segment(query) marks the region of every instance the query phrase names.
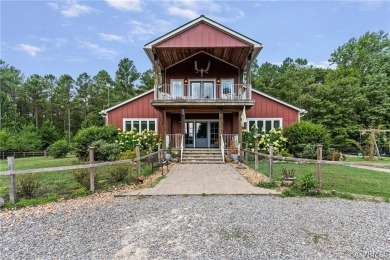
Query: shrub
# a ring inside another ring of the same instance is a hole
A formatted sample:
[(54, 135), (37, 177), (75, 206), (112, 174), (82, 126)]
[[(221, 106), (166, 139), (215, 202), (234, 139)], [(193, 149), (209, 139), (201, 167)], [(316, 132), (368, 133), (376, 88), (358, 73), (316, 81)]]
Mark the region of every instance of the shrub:
[(94, 142), (90, 145), (95, 148), (94, 151), (94, 159), (97, 161), (113, 161), (117, 159), (121, 151), (119, 145), (116, 143), (107, 143), (107, 142), (103, 140), (99, 140)]
[(317, 146), (313, 144), (303, 144), (301, 145), (296, 146), (299, 147), (303, 147), (302, 152), (298, 152), (296, 156), (300, 158), (312, 159), (316, 159), (317, 157)]
[(312, 173), (305, 173), (303, 177), (300, 180), (301, 186), (301, 190), (306, 192), (309, 193), (311, 189), (312, 189), (316, 188), (317, 184), (317, 180)]
[(299, 157), (299, 154), (303, 153), (305, 148), (308, 144), (316, 146), (318, 144), (323, 144), (323, 153), (324, 157), (329, 157), (329, 146), (331, 141), (329, 132), (321, 125), (316, 124), (306, 121), (302, 121), (292, 125), (287, 126), (283, 131), (284, 136), (288, 139), (287, 148), (294, 156)]
[(157, 132), (152, 130), (146, 130), (146, 129), (141, 132), (138, 132), (135, 127), (129, 131), (121, 132), (118, 133), (118, 134), (116, 142), (120, 145), (122, 151), (129, 150), (134, 150), (136, 146), (136, 144), (140, 144), (140, 149), (143, 150), (149, 149), (148, 148), (149, 143), (151, 145), (153, 150), (157, 150), (157, 144), (161, 141)]
[(73, 140), (73, 147), (77, 157), (82, 160), (87, 160), (89, 152), (89, 148), (94, 141), (103, 140), (109, 143), (114, 143), (115, 140), (118, 134), (118, 129), (112, 126), (108, 126), (100, 127), (93, 126), (91, 127), (79, 130)]
[(136, 157), (136, 152), (135, 150), (131, 151), (129, 150), (127, 150), (123, 152), (120, 155), (120, 160), (133, 159)]
[[(89, 170), (87, 169), (75, 169), (77, 170), (72, 170), (72, 174), (75, 180), (83, 187), (89, 190), (90, 189), (90, 185)], [(95, 188), (96, 188), (98, 183), (99, 177), (99, 176), (95, 171), (95, 176), (94, 180)]]
[(109, 173), (111, 177), (114, 182), (120, 182), (124, 180), (129, 173), (129, 166), (125, 164), (121, 164), (119, 165), (115, 165), (110, 168)]
[(27, 198), (34, 198), (37, 194), (40, 187), (40, 178), (38, 174), (24, 174), (17, 176), (17, 183), (18, 185), (17, 189), (20, 196)]
[(68, 143), (64, 140), (59, 140), (49, 146), (49, 155), (54, 157), (55, 158), (65, 158), (70, 149)]
[(284, 152), (286, 147), (287, 138), (284, 137), (280, 128), (274, 129), (276, 128), (270, 130), (269, 133), (265, 133), (265, 128), (261, 129), (261, 133), (258, 135), (258, 127), (254, 124), (249, 131), (244, 129), (243, 136), (243, 140), (248, 143), (248, 149), (253, 150), (257, 141), (258, 145), (260, 151), (265, 152), (269, 152), (269, 147), (272, 143), (274, 150), (274, 154), (279, 154)]

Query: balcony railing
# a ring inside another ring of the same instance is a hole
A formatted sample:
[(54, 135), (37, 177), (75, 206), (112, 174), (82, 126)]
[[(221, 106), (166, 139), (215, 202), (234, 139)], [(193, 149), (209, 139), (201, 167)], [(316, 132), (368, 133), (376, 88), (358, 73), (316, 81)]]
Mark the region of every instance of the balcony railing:
[(159, 86), (154, 90), (158, 92), (155, 95), (155, 99), (162, 100), (228, 100), (247, 100), (251, 99), (251, 84), (236, 84), (228, 86), (208, 84), (188, 84), (183, 86), (179, 85), (164, 84)]

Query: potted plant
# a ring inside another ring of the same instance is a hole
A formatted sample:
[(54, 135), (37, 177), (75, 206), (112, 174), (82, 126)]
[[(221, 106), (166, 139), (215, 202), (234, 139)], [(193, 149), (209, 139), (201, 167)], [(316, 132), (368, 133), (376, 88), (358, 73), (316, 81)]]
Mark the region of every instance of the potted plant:
[(237, 148), (236, 148), (234, 139), (232, 138), (230, 145), (230, 155), (233, 161), (238, 161), (238, 153)]
[(166, 152), (166, 153), (165, 157), (167, 161), (171, 161), (172, 157), (172, 148), (171, 141), (169, 141), (168, 148)]
[(181, 154), (179, 150), (177, 153), (173, 153), (172, 156), (172, 161), (176, 163), (178, 163), (180, 160), (180, 156)]
[(283, 168), (282, 171), (282, 182), (284, 186), (289, 187), (293, 184), (296, 178), (295, 175), (295, 169), (289, 169)]

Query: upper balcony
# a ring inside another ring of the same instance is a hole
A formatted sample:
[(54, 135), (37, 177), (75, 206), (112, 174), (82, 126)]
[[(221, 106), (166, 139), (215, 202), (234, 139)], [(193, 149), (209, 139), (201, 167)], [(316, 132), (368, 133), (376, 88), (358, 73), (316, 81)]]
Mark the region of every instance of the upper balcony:
[(213, 107), (220, 106), (218, 107), (250, 106), (254, 105), (254, 102), (251, 98), (251, 84), (233, 84), (227, 85), (208, 83), (200, 83), (192, 82), (189, 84), (164, 84), (155, 87), (154, 101), (153, 99), (151, 104), (155, 107), (187, 107), (192, 106)]

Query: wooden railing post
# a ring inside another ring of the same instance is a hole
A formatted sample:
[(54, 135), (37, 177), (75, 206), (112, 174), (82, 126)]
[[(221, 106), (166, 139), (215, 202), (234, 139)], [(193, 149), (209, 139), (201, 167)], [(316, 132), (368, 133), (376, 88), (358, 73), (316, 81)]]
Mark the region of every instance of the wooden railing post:
[(258, 168), (258, 144), (256, 141), (255, 146), (255, 152), (254, 150), (255, 154), (255, 169), (257, 172)]
[(14, 171), (15, 167), (14, 166), (14, 158), (12, 155), (11, 157), (7, 157), (9, 174), (9, 195), (10, 201), (11, 203), (15, 203), (17, 198), (16, 195), (16, 181)]
[(140, 176), (141, 168), (140, 169), (141, 164), (140, 157), (140, 145), (138, 144), (136, 144), (136, 151), (137, 167), (137, 180)]
[(157, 152), (158, 156), (158, 161), (160, 162), (162, 157), (161, 152), (161, 145), (162, 144), (158, 143), (158, 151), (157, 149), (158, 153)]
[(245, 154), (244, 158), (245, 156), (245, 163), (248, 164), (248, 156), (249, 152), (248, 154), (249, 145), (247, 141), (245, 145), (245, 151), (246, 149)]
[(269, 178), (271, 178), (272, 180), (273, 176), (273, 146), (271, 143), (269, 146)]
[(318, 145), (317, 146), (317, 182), (318, 180), (317, 188), (320, 189), (321, 189), (322, 175), (322, 150), (323, 146), (320, 144)]
[(90, 166), (89, 170), (90, 176), (90, 191), (93, 192), (94, 192), (95, 188), (94, 182), (95, 176), (94, 157), (94, 147), (89, 147), (89, 160)]

